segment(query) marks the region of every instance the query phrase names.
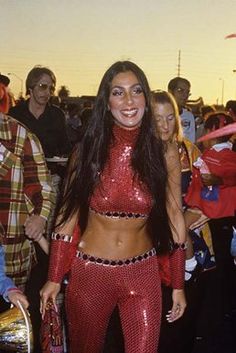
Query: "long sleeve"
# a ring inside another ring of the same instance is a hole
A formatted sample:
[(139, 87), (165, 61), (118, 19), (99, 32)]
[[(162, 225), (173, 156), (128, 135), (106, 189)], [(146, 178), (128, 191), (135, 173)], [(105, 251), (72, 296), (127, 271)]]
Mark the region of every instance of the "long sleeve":
[(184, 287), (184, 279), (185, 259), (186, 255), (185, 254), (185, 249), (184, 244), (176, 244), (172, 252), (169, 257), (170, 269), (171, 281), (171, 285), (173, 289), (183, 289)]
[(75, 257), (80, 235), (80, 230), (78, 225), (76, 224), (73, 231), (72, 235), (63, 234), (63, 232), (55, 233), (52, 234), (52, 237), (50, 249), (50, 258), (49, 265), (48, 280), (57, 283), (61, 283), (64, 277), (70, 270), (72, 262)]
[[(55, 233), (52, 234), (52, 237), (50, 249), (50, 256), (49, 265), (48, 280), (57, 283), (61, 283), (65, 275), (70, 271), (71, 265), (73, 260), (76, 255), (76, 252), (80, 238), (79, 215), (79, 211), (73, 214), (68, 220), (61, 225), (56, 228)], [(76, 155), (72, 155), (71, 159), (70, 159), (67, 171), (68, 174), (65, 179), (65, 193), (67, 188), (74, 176), (74, 166), (76, 162)], [(60, 215), (55, 223), (57, 224), (59, 223)]]
[(10, 278), (5, 275), (5, 267), (4, 252), (3, 248), (0, 244), (0, 295), (2, 295), (5, 300), (8, 301), (7, 296), (9, 290), (14, 288), (17, 289), (14, 283)]
[(33, 213), (41, 216), (46, 219), (47, 219), (55, 202), (55, 195), (52, 188), (50, 177), (46, 164), (41, 146), (39, 141), (37, 137), (32, 133), (28, 133), (24, 146), (24, 158), (23, 162), (24, 170), (24, 190), (27, 206), (29, 213)]

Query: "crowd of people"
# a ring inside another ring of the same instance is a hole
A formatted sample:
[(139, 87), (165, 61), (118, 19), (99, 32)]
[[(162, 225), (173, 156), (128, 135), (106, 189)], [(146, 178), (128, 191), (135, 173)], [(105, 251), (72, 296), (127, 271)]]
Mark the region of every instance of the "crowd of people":
[[(74, 106), (70, 109), (62, 101), (61, 108), (51, 103), (56, 87), (56, 77), (48, 67), (36, 66), (27, 74), (25, 98), (10, 107), (8, 90), (10, 82), (8, 77), (0, 74), (0, 292), (0, 312), (6, 311), (11, 303), (17, 306), (19, 301), (30, 311), (34, 337), (34, 353), (66, 352), (73, 353), (170, 353), (196, 353), (200, 342), (202, 353), (207, 352), (212, 337), (218, 333), (226, 317), (230, 318), (236, 313), (236, 254), (233, 240), (236, 227), (236, 162), (235, 141), (236, 101), (228, 101), (225, 107), (203, 106), (197, 118), (188, 107), (191, 85), (187, 79), (180, 77), (171, 79), (166, 90), (151, 91), (145, 73), (135, 63), (128, 61), (117, 61), (104, 73), (92, 108), (80, 110)], [(210, 139), (213, 131), (223, 132)], [(229, 126), (228, 132), (224, 133), (224, 126)], [(196, 140), (204, 136), (202, 143)]]

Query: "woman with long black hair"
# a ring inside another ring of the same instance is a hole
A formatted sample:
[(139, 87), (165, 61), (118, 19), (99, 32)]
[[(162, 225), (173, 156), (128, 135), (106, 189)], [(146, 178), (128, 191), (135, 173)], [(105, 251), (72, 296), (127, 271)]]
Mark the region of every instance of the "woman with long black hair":
[[(66, 294), (66, 309), (69, 332), (70, 353), (82, 352), (93, 353), (101, 351), (109, 319), (115, 306), (119, 308), (126, 352), (145, 353), (153, 353), (157, 351), (161, 316), (161, 281), (157, 253), (170, 253), (170, 268), (173, 291), (173, 305), (168, 316), (168, 321), (173, 321), (182, 316), (186, 305), (183, 289), (184, 278), (185, 238), (185, 227), (181, 209), (180, 170), (178, 159), (174, 154), (169, 154), (167, 164), (161, 139), (156, 138), (150, 106), (150, 89), (146, 78), (142, 70), (132, 62), (126, 61), (113, 64), (104, 74), (98, 92), (93, 112), (82, 140), (72, 153), (64, 186), (64, 191), (56, 223), (55, 231), (52, 236), (49, 276), (49, 280), (41, 291), (41, 307), (43, 316), (49, 298), (55, 302), (64, 275), (69, 272), (69, 281)], [(79, 236), (75, 229), (78, 224)], [(173, 177), (169, 179), (169, 171)]]

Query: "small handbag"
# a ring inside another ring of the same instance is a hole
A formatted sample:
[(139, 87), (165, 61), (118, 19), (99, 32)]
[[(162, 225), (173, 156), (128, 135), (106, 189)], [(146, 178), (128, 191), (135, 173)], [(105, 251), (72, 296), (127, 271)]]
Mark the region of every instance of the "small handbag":
[(63, 334), (62, 323), (61, 319), (60, 314), (56, 309), (52, 301), (53, 300), (49, 300), (47, 304), (44, 319), (42, 320), (40, 336), (41, 338), (41, 343), (42, 353), (62, 353), (64, 352), (63, 347)]

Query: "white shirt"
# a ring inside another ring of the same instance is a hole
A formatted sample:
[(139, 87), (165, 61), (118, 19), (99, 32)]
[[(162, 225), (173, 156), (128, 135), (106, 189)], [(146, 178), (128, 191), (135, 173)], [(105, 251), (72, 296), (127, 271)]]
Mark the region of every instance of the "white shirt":
[(183, 129), (183, 131), (184, 137), (188, 138), (191, 142), (195, 143), (196, 134), (195, 129), (195, 120), (194, 116), (191, 112), (184, 108), (180, 116)]

